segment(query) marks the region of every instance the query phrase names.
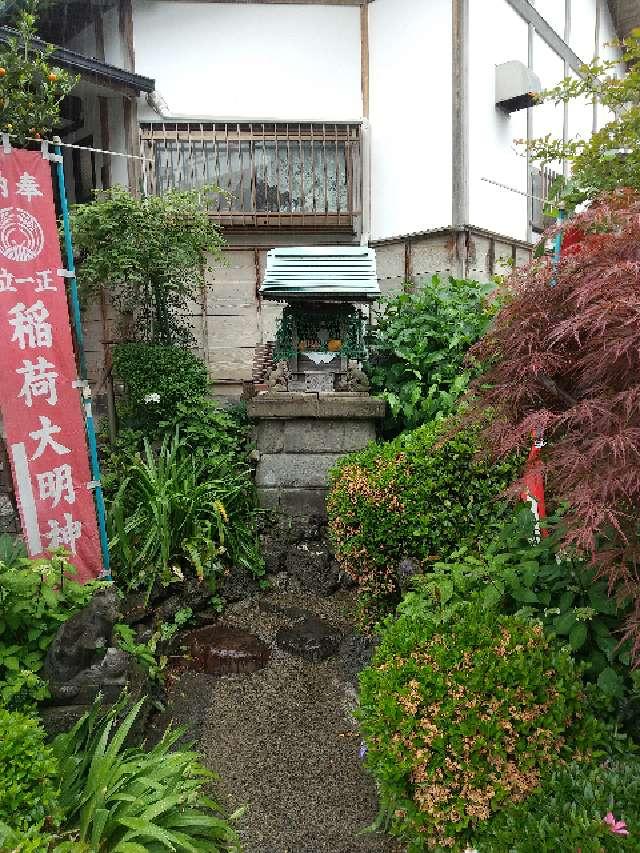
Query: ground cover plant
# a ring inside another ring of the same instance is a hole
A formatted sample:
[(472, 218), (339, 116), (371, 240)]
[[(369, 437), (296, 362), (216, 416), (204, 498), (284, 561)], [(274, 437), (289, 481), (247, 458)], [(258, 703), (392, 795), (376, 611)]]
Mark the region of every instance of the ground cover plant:
[(427, 612), (406, 602), (397, 620), (389, 616), (371, 666), (361, 674), (359, 716), (366, 749), (366, 763), (379, 785), (382, 814), (388, 830), (408, 843), (410, 852), (436, 848), (461, 848), (472, 839), (475, 828), (499, 811), (523, 800), (538, 788), (543, 774), (563, 754), (569, 757), (576, 747), (587, 753), (594, 743), (593, 724), (579, 720), (585, 697), (579, 673), (567, 649), (559, 648), (545, 637), (542, 626), (520, 616), (508, 616), (480, 608), (472, 599), (455, 607)]
[(327, 504), (331, 537), (339, 565), (359, 586), (365, 621), (371, 622), (391, 610), (397, 599), (403, 566), (409, 563), (411, 572), (425, 571), (433, 561), (445, 558), (466, 543), (475, 550), (488, 541), (512, 511), (500, 495), (514, 477), (519, 462), (514, 457), (497, 463), (478, 455), (477, 431), (471, 430), (446, 438), (450, 423), (443, 421), (429, 423), (383, 444), (371, 444), (364, 450), (340, 461), (332, 473), (332, 482)]
[(640, 234), (640, 201), (634, 193), (624, 190), (600, 198), (599, 203), (573, 219), (570, 227), (581, 236), (555, 271), (549, 258), (541, 258), (514, 272), (509, 284), (509, 298), (482, 341), (471, 350), (475, 358), (492, 365), (476, 382), (472, 406), (476, 417), (483, 418), (488, 408), (494, 416), (484, 427), (484, 439), (499, 458), (530, 445), (532, 434), (544, 433), (543, 468), (549, 494), (566, 503), (563, 542), (594, 559), (610, 590), (634, 604), (627, 623), (636, 656), (640, 647), (640, 598), (637, 591), (638, 521), (640, 502), (640, 343), (639, 339), (640, 285), (636, 248)]
[(35, 559), (17, 557), (8, 564), (0, 561), (0, 704), (8, 708), (20, 708), (31, 705), (47, 696), (47, 689), (39, 674), (49, 645), (61, 624), (88, 602), (95, 590), (101, 586), (100, 582), (81, 585), (73, 580), (74, 570), (62, 550), (49, 558)]
[(372, 392), (382, 395), (389, 405), (391, 418), (386, 430), (391, 433), (416, 426), (452, 412), (459, 397), (466, 389), (476, 368), (464, 362), (465, 353), (485, 332), (496, 305), (489, 297), (495, 287), (474, 281), (450, 278), (446, 281), (435, 275), (420, 285), (406, 284), (402, 292), (383, 301), (369, 336), (369, 357), (367, 366)]

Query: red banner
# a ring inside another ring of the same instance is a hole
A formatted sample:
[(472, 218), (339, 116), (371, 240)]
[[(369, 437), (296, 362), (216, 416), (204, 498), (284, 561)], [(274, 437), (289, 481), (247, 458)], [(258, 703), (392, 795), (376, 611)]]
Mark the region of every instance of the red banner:
[(101, 555), (90, 476), (83, 414), (71, 333), (65, 283), (53, 197), (50, 163), (38, 152), (15, 149), (5, 154), (0, 148), (0, 405), (24, 534), (31, 557), (61, 546), (66, 548), (82, 582), (98, 576), (101, 571)]

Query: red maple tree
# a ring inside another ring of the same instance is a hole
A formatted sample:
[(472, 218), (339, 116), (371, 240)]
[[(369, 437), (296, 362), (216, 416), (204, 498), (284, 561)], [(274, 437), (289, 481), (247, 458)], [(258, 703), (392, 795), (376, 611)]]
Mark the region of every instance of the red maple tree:
[[(564, 540), (599, 563), (599, 574), (608, 578), (611, 592), (636, 602), (628, 627), (636, 658), (640, 656), (640, 343), (640, 196), (628, 189), (601, 196), (589, 210), (569, 220), (573, 238), (557, 269), (548, 255), (514, 271), (506, 285), (506, 302), (486, 336), (472, 348), (470, 356), (490, 366), (472, 387), (470, 400), (472, 417), (490, 409), (494, 416), (485, 429), (490, 446), (499, 457), (517, 448), (530, 448), (531, 436), (543, 430), (546, 442), (542, 456), (548, 495), (554, 502), (567, 501)], [(514, 495), (522, 489), (522, 481), (513, 485)]]

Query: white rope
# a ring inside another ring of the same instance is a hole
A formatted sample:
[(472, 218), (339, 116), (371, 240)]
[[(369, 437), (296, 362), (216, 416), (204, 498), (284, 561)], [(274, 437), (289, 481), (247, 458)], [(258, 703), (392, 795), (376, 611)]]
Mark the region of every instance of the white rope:
[[(79, 150), (85, 150), (91, 152), (110, 156), (119, 157), (144, 161), (144, 157), (139, 155), (135, 155), (122, 152), (117, 152), (86, 146), (58, 141), (54, 137), (54, 140), (45, 140), (29, 137), (24, 137), (28, 141), (36, 142), (41, 145), (44, 141), (53, 146), (58, 145), (63, 148), (67, 148)], [(17, 135), (13, 134), (8, 138), (17, 138)]]
[(554, 206), (558, 203), (544, 198), (540, 197), (504, 184), (494, 180), (482, 177), (481, 180), (509, 191), (538, 201), (547, 205)]

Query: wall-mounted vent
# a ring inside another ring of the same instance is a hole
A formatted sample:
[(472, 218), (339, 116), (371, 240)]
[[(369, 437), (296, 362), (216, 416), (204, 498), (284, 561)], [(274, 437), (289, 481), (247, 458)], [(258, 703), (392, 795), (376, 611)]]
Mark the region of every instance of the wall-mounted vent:
[(520, 61), (514, 60), (496, 66), (496, 81), (495, 85), (496, 105), (501, 109), (509, 113), (533, 106), (537, 103), (536, 97), (541, 91), (541, 83), (539, 78), (536, 74)]
[(296, 298), (312, 299), (316, 295), (323, 299), (344, 299), (363, 302), (378, 298), (381, 292), (377, 281), (375, 250), (361, 247), (306, 247), (302, 248), (280, 248), (269, 251), (267, 255), (267, 264), (264, 281), (260, 291), (264, 298), (278, 300)]

